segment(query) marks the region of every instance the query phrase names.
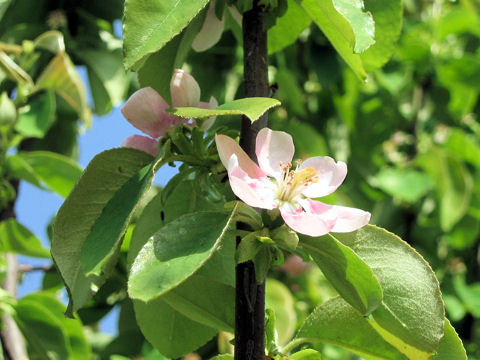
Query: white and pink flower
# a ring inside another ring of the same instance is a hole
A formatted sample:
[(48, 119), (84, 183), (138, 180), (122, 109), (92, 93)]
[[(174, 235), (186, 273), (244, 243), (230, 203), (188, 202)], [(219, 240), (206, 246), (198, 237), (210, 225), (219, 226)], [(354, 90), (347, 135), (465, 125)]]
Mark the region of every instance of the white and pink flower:
[(278, 208), (282, 217), (287, 225), (295, 231), (311, 236), (319, 236), (332, 232), (350, 232), (360, 228), (367, 224), (370, 219), (370, 213), (354, 208), (330, 205), (311, 199), (325, 196), (335, 191), (345, 178), (347, 171), (346, 164), (340, 161), (336, 162), (330, 157), (312, 157), (300, 163), (293, 170), (291, 162), (294, 154), (294, 146), (292, 138), (289, 134), (264, 128), (258, 134), (256, 141), (256, 153), (259, 165), (252, 161), (236, 142), (230, 137), (223, 135), (216, 135), (216, 142), (221, 161), (227, 170), (231, 187), (236, 196), (250, 206), (265, 209), (273, 209)]
[[(135, 135), (131, 136), (124, 140), (122, 146), (136, 148), (148, 152), (155, 156), (158, 154), (158, 138), (165, 136), (168, 130), (183, 123), (194, 126), (196, 124), (190, 119), (185, 119), (165, 112), (170, 106), (152, 87), (146, 87), (138, 90), (129, 98), (121, 110), (125, 118), (135, 127), (150, 136)], [(212, 96), (209, 102), (200, 102), (200, 87), (194, 78), (189, 74), (182, 70), (177, 69), (172, 77), (170, 84), (170, 90), (173, 107), (199, 107), (209, 109), (218, 107), (218, 101)], [(207, 130), (212, 124), (215, 118), (209, 118), (203, 122), (202, 129)]]

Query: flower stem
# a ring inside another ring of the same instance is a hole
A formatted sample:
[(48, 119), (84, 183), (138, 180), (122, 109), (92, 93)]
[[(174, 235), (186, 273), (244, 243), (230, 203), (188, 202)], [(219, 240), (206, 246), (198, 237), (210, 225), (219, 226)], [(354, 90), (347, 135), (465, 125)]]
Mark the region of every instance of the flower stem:
[[(235, 360), (265, 360), (264, 332), (265, 324), (265, 283), (257, 284), (253, 262), (250, 261), (236, 265), (235, 343)], [(262, 7), (258, 5), (258, 1), (254, 1), (253, 9), (243, 14), (244, 68), (244, 81), (245, 97), (268, 97), (269, 93), (267, 65), (267, 34), (264, 28), (264, 13)], [(259, 130), (267, 126), (267, 115), (265, 114), (253, 123), (246, 117), (242, 118), (240, 145), (252, 159), (256, 159), (255, 148), (256, 136)], [(241, 239), (237, 237), (237, 244)]]

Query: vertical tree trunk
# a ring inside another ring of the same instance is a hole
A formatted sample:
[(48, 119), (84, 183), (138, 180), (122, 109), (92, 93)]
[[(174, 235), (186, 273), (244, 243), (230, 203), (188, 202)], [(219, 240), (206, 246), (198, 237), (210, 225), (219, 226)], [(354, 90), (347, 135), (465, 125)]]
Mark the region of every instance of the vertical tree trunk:
[[(265, 283), (258, 285), (255, 278), (255, 270), (252, 262), (248, 262), (237, 265), (236, 270), (236, 303), (235, 332), (235, 360), (265, 360), (264, 339), (265, 315)], [(267, 65), (267, 34), (264, 29), (263, 12), (261, 7), (254, 1), (253, 9), (243, 14), (244, 67), (244, 97), (269, 97), (269, 91)], [(241, 130), (240, 145), (252, 159), (256, 160), (255, 149), (255, 142), (258, 131), (267, 126), (267, 113), (252, 124), (248, 118), (243, 117)]]

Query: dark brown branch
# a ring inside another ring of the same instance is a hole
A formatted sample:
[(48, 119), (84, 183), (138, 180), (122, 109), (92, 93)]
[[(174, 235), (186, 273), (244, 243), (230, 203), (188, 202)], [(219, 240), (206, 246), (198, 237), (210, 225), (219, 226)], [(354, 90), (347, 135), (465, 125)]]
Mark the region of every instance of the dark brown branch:
[[(237, 265), (236, 270), (236, 306), (235, 329), (235, 360), (265, 360), (264, 334), (265, 320), (265, 283), (259, 285), (256, 282), (254, 265), (251, 261)], [(245, 97), (269, 97), (267, 62), (267, 35), (263, 25), (264, 21), (262, 8), (257, 5), (256, 0), (253, 9), (245, 13), (243, 17), (244, 61), (244, 79)], [(248, 118), (243, 117), (241, 130), (240, 145), (252, 159), (256, 159), (255, 150), (255, 142), (258, 131), (267, 126), (267, 116), (266, 114), (252, 124)]]

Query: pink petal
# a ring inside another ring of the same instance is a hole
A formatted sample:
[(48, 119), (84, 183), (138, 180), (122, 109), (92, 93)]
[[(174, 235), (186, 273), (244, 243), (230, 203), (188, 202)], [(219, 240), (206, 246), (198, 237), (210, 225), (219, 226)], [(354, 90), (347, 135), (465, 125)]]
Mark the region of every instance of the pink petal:
[(123, 147), (128, 147), (138, 149), (144, 151), (153, 155), (154, 156), (158, 156), (158, 142), (155, 140), (144, 136), (138, 135), (132, 135), (124, 140), (121, 145)]
[(217, 17), (215, 11), (216, 1), (214, 0), (210, 3), (204, 23), (200, 31), (195, 38), (192, 44), (192, 47), (195, 51), (200, 52), (204, 51), (215, 45), (220, 39), (222, 35), (224, 27), (224, 16), (221, 21)]
[(229, 161), (232, 155), (236, 155), (238, 160), (239, 166), (243, 171), (247, 173), (249, 177), (254, 178), (261, 178), (265, 177), (265, 173), (253, 162), (239, 145), (236, 141), (229, 137), (224, 135), (216, 135), (215, 140), (218, 152), (223, 165), (228, 169)]
[(260, 168), (269, 175), (274, 177), (279, 180), (283, 171), (282, 167), (284, 166), (292, 160), (295, 151), (292, 138), (290, 134), (280, 131), (275, 131), (265, 128), (260, 130), (256, 139), (256, 153)]
[(170, 106), (165, 101), (155, 90), (150, 87), (146, 87), (137, 91), (130, 97), (122, 108), (121, 111), (124, 116), (133, 126), (154, 138), (157, 138), (165, 135), (166, 130), (171, 126), (171, 117), (163, 111)]
[(303, 211), (301, 208), (294, 212), (288, 210), (280, 208), (281, 215), (287, 225), (292, 229), (297, 232), (314, 237), (324, 235), (331, 231), (335, 224), (335, 220), (330, 218), (329, 216), (324, 217), (319, 214), (315, 214)]
[(308, 184), (302, 192), (305, 196), (313, 198), (325, 196), (335, 191), (345, 179), (347, 172), (347, 167), (345, 163), (340, 161), (336, 162), (331, 157), (313, 157), (306, 160), (300, 165), (299, 169), (310, 168), (314, 168), (318, 174), (318, 182)]
[(200, 100), (200, 88), (198, 84), (194, 78), (189, 74), (182, 70), (177, 69), (174, 74), (172, 78), (170, 83), (170, 87), (172, 102), (173, 107), (196, 107)]
[(371, 214), (370, 213), (359, 209), (341, 206), (328, 205), (321, 202), (309, 199), (307, 199), (302, 201), (302, 205), (306, 211), (331, 219), (336, 219), (334, 226), (330, 231), (333, 232), (351, 232), (360, 228), (369, 223)]
[(251, 178), (239, 165), (237, 156), (234, 153), (229, 160), (227, 169), (232, 190), (236, 196), (248, 205), (259, 208), (270, 209), (275, 208), (274, 199), (274, 193), (271, 182), (267, 177), (259, 178)]
[[(218, 106), (218, 102), (215, 97), (211, 96), (210, 100), (207, 104), (207, 102), (201, 102), (197, 105), (201, 108), (208, 109), (214, 109)], [(201, 124), (201, 129), (205, 131), (209, 129), (213, 124), (216, 119), (216, 116), (211, 116), (203, 121), (202, 126)]]

